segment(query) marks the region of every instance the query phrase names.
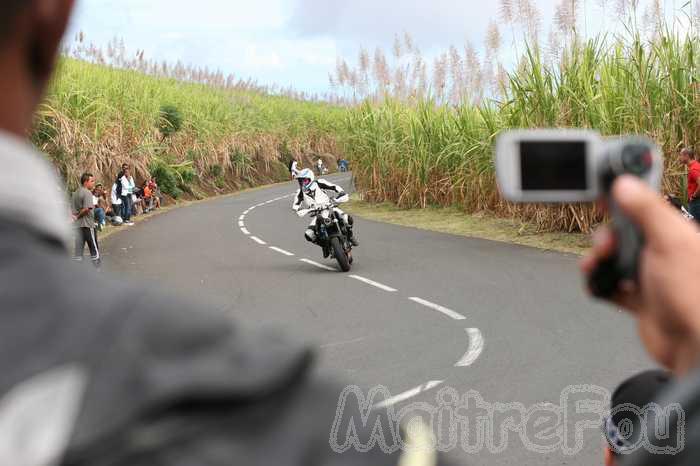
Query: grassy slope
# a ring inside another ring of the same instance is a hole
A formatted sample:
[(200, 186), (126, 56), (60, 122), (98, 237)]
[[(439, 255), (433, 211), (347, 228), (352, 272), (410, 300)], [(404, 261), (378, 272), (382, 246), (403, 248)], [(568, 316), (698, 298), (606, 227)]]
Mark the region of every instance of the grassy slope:
[[(286, 177), (281, 167), (283, 159), (291, 154), (309, 159), (317, 154), (337, 153), (336, 141), (343, 136), (345, 110), (327, 105), (297, 101), (282, 97), (240, 92), (225, 92), (206, 86), (150, 77), (135, 72), (112, 69), (73, 60), (64, 60), (41, 114), (41, 133), (34, 139), (47, 151), (71, 184), (82, 170), (89, 170), (108, 180), (122, 162), (129, 161), (143, 177), (154, 160), (164, 160), (171, 164), (190, 164), (196, 171), (195, 185), (209, 187), (209, 194), (226, 192)], [(400, 210), (387, 204), (373, 206), (362, 202), (353, 202), (352, 210), (359, 215), (377, 220), (457, 234), (480, 237), (578, 253), (588, 244), (581, 235), (541, 234), (523, 223), (480, 215), (466, 215), (457, 209)], [(183, 129), (170, 140), (162, 141), (156, 127), (160, 107), (165, 104), (176, 105), (183, 115)], [(211, 167), (221, 165), (227, 182), (218, 188), (211, 176)], [(233, 148), (245, 156), (242, 160), (231, 158)]]
[[(111, 177), (121, 163), (127, 161), (135, 165), (138, 176), (146, 176), (153, 160), (160, 159), (171, 165), (187, 164), (193, 168), (197, 177), (195, 184), (213, 186), (215, 181), (226, 181), (220, 192), (280, 179), (287, 158), (292, 154), (310, 159), (317, 154), (335, 155), (338, 151), (336, 140), (345, 110), (325, 104), (298, 101), (283, 97), (244, 92), (225, 91), (202, 85), (151, 77), (132, 71), (119, 70), (64, 58), (40, 116), (34, 138), (36, 143), (50, 155), (71, 185), (82, 170), (90, 170), (104, 177)], [(164, 140), (156, 128), (162, 105), (175, 105), (183, 116), (183, 127), (176, 135)]]

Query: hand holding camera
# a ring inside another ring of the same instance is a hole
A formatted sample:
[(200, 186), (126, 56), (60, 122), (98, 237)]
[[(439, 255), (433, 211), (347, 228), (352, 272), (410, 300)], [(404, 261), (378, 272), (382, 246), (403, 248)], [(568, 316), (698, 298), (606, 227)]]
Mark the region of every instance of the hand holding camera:
[(499, 186), (504, 196), (513, 202), (589, 202), (601, 200), (607, 205), (611, 216), (611, 224), (596, 233), (592, 250), (581, 265), (593, 294), (611, 301), (633, 312), (639, 323), (639, 333), (647, 349), (656, 360), (678, 374), (683, 374), (694, 367), (700, 354), (700, 313), (696, 312), (697, 302), (693, 288), (686, 285), (689, 278), (700, 276), (700, 262), (687, 259), (700, 257), (700, 240), (697, 229), (668, 205), (658, 193), (663, 165), (659, 149), (645, 138), (603, 139), (595, 132), (577, 131), (536, 130), (508, 132), (499, 138), (496, 151), (496, 167)]
[(627, 287), (638, 280), (639, 258), (644, 239), (638, 227), (630, 221), (611, 196), (611, 189), (616, 179), (623, 175), (632, 175), (643, 180), (654, 189), (658, 189), (663, 166), (659, 149), (649, 140), (637, 137), (605, 140), (597, 133), (590, 131), (564, 130), (507, 131), (498, 140), (496, 154), (496, 168), (500, 188), (506, 198), (515, 202), (588, 202), (600, 200), (607, 204), (611, 215), (616, 248), (610, 256), (599, 262), (589, 277), (589, 286), (593, 294), (602, 298), (611, 298), (623, 287)]

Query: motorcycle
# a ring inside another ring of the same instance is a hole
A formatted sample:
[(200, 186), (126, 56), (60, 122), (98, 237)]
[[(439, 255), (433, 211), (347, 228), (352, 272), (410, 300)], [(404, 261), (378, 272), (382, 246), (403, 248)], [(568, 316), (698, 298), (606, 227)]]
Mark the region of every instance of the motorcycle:
[(347, 195), (310, 209), (301, 209), (297, 213), (300, 218), (310, 214), (311, 216), (316, 218), (315, 228), (316, 242), (323, 250), (324, 259), (330, 257), (335, 259), (343, 272), (349, 272), (353, 262), (352, 249), (352, 245), (348, 238), (347, 226), (336, 209), (338, 205), (347, 201), (350, 198)]

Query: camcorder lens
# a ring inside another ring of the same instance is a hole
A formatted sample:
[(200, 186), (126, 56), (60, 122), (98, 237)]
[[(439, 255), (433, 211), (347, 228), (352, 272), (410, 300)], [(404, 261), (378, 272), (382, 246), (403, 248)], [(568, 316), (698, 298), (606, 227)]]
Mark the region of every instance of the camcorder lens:
[(646, 174), (651, 167), (652, 163), (652, 155), (649, 147), (643, 144), (629, 144), (624, 147), (621, 154), (622, 162), (625, 172), (639, 176)]

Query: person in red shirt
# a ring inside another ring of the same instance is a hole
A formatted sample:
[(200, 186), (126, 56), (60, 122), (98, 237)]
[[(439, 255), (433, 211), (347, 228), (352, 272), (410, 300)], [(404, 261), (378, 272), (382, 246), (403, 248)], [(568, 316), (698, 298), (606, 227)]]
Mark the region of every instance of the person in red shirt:
[(688, 178), (687, 182), (688, 194), (688, 209), (698, 223), (700, 223), (700, 163), (695, 158), (695, 153), (693, 149), (689, 148), (683, 148), (680, 153), (679, 161), (688, 167)]

